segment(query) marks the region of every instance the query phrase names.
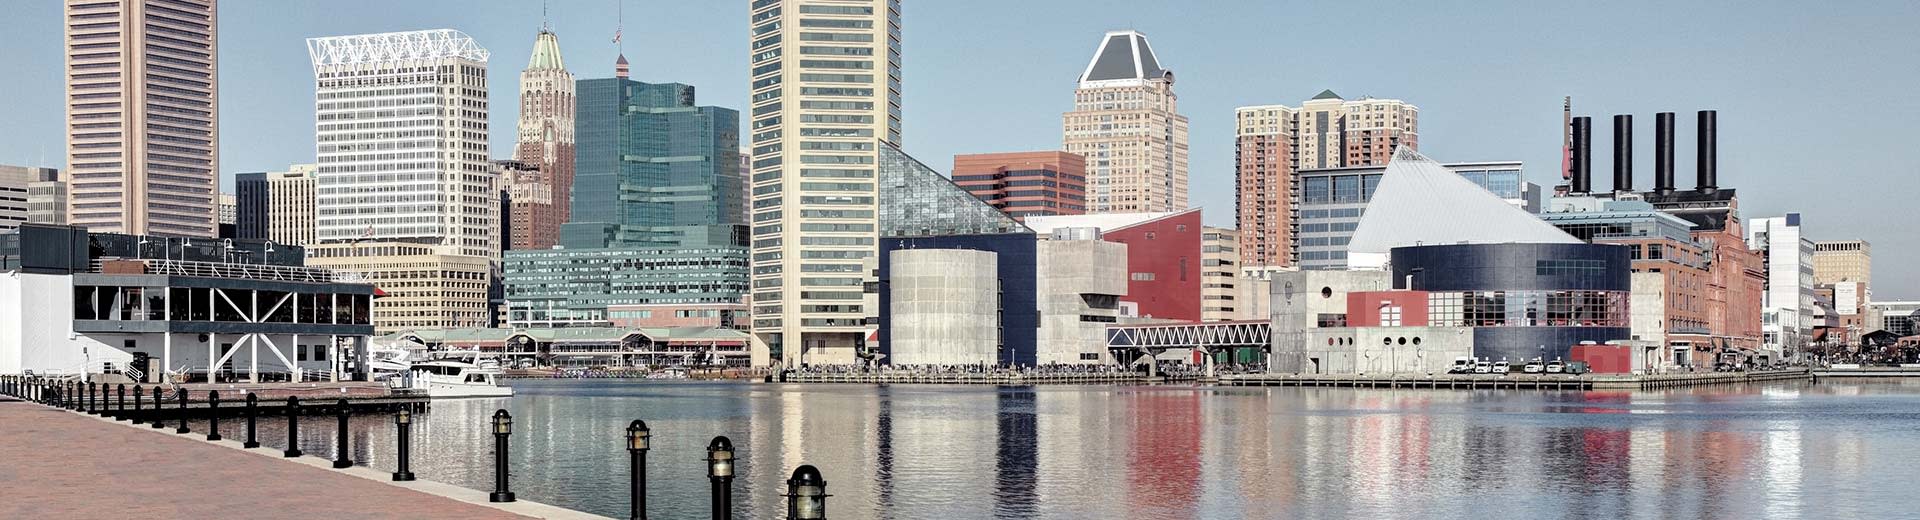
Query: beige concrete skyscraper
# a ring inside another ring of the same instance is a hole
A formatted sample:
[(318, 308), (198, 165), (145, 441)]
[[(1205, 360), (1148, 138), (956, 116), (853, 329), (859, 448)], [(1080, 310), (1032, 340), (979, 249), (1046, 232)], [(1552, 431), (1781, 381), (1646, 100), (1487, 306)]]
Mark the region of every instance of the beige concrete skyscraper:
[(1813, 259), (1814, 282), (1817, 286), (1845, 281), (1859, 282), (1871, 286), (1871, 248), (1869, 242), (1862, 240), (1843, 240), (1841, 241), (1816, 241)]
[(744, 131), (750, 134), (753, 331), (788, 363), (851, 364), (870, 330), (863, 320), (862, 262), (877, 251), (875, 178), (881, 143), (901, 143), (901, 2), (897, 0), (756, 0), (750, 6), (750, 124)]
[(99, 232), (211, 237), (216, 235), (217, 110), (217, 49), (215, 0), (66, 0), (65, 11), (68, 156), (70, 187), (69, 222)]
[(1088, 213), (1160, 212), (1184, 210), (1188, 205), (1188, 120), (1177, 112), (1177, 96), (1173, 93), (1174, 74), (1160, 67), (1144, 35), (1133, 30), (1107, 32), (1079, 80), (1073, 110), (1063, 115), (1063, 139), (1065, 151), (1082, 155), (1086, 160)]
[(511, 222), (512, 238), (511, 249), (546, 249), (558, 243), (561, 225), (569, 221), (575, 166), (575, 83), (573, 75), (565, 69), (556, 35), (544, 27), (537, 35), (533, 52), (527, 67), (520, 75), (520, 110), (518, 118), (518, 139), (513, 159), (536, 167), (538, 180), (548, 197), (544, 200), (533, 198), (512, 200)]
[(1247, 106), (1236, 109), (1236, 217), (1243, 257), (1246, 266), (1297, 266), (1295, 234), (1298, 188), (1295, 174), (1298, 170), (1385, 165), (1398, 145), (1418, 149), (1418, 108), (1401, 100), (1365, 98), (1345, 101), (1329, 89), (1295, 107), (1280, 105)]
[(293, 164), (284, 172), (267, 172), (268, 212), (267, 237), (275, 243), (297, 245), (307, 245), (315, 242), (315, 206), (316, 164)]

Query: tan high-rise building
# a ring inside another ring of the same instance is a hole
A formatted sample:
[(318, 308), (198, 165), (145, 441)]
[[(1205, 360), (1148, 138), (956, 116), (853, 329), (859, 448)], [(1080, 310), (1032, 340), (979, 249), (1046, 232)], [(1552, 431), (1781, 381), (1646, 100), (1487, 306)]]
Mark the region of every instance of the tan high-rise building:
[(1087, 213), (1166, 212), (1188, 208), (1188, 119), (1177, 112), (1177, 96), (1173, 93), (1174, 74), (1160, 67), (1143, 33), (1127, 30), (1107, 32), (1079, 80), (1072, 110), (1063, 115), (1063, 141), (1065, 151), (1083, 156), (1087, 167)]
[(538, 182), (548, 196), (544, 198), (512, 198), (511, 203), (511, 249), (547, 249), (558, 243), (561, 225), (569, 221), (571, 213), (571, 190), (574, 178), (575, 146), (575, 82), (571, 73), (566, 70), (555, 33), (543, 28), (538, 34), (529, 64), (520, 75), (520, 110), (518, 118), (518, 139), (514, 154), (514, 160), (536, 167), (538, 174)]
[(284, 172), (268, 172), (266, 176), (268, 200), (267, 238), (277, 243), (296, 245), (307, 245), (315, 242), (315, 180), (316, 164), (293, 164)]
[(1239, 266), (1241, 256), (1238, 251), (1238, 235), (1237, 230), (1207, 226), (1202, 228), (1202, 266), (1201, 271), (1202, 321), (1222, 321), (1240, 319), (1242, 315), (1236, 301), (1239, 297), (1238, 280), (1241, 270)]
[(1862, 240), (1845, 240), (1843, 241), (1816, 241), (1813, 259), (1814, 281), (1815, 285), (1829, 285), (1844, 281), (1860, 282), (1871, 287), (1871, 248), (1869, 242)]
[(753, 331), (787, 363), (842, 364), (853, 363), (870, 330), (863, 320), (862, 262), (877, 252), (877, 193), (875, 183), (882, 143), (901, 143), (901, 2), (897, 0), (759, 0), (750, 7), (750, 124), (742, 131), (750, 134)]
[(494, 267), (490, 258), (462, 254), (459, 247), (448, 245), (426, 245), (391, 242), (367, 242), (363, 243), (329, 243), (306, 246), (307, 266), (334, 270), (337, 280), (373, 284), (378, 292), (372, 306), (372, 319), (377, 335), (417, 329), (488, 327), (495, 321), (488, 297), (488, 288)]
[(1294, 229), (1297, 225), (1296, 203), (1299, 192), (1295, 175), (1299, 170), (1386, 165), (1396, 147), (1418, 148), (1418, 107), (1399, 100), (1366, 98), (1347, 101), (1328, 90), (1296, 107), (1280, 105), (1247, 106), (1236, 109), (1236, 219), (1245, 263), (1251, 266), (1293, 266), (1298, 264)]
[(91, 231), (167, 236), (216, 237), (217, 151), (218, 147), (216, 0), (67, 0), (65, 29), (70, 223), (88, 227)]

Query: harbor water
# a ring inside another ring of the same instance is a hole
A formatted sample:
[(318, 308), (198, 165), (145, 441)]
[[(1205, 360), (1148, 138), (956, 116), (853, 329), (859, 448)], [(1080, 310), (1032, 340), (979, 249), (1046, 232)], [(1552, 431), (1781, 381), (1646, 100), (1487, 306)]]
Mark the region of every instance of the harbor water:
[[(1180, 386), (1051, 386), (1029, 387), (811, 385), (591, 380), (520, 380), (515, 398), (438, 401), (416, 420), (413, 471), (421, 477), (487, 491), (492, 484), (490, 413), (504, 407), (515, 417), (510, 444), (512, 488), (522, 498), (614, 517), (627, 515), (628, 460), (623, 434), (631, 419), (645, 419), (655, 435), (649, 458), (650, 512), (654, 518), (701, 518), (709, 513), (704, 447), (714, 435), (729, 435), (741, 458), (734, 487), (737, 518), (774, 518), (784, 513), (784, 480), (801, 463), (818, 466), (828, 482), (831, 519), (1006, 518), (1093, 519), (1582, 517), (1763, 518), (1854, 518), (1895, 516), (1920, 510), (1909, 483), (1920, 479), (1912, 447), (1920, 443), (1920, 382), (1797, 382), (1647, 391), (1566, 392)], [(391, 472), (395, 435), (391, 416), (355, 416), (349, 431), (355, 462)], [(311, 456), (333, 456), (335, 420), (311, 416), (302, 418), (302, 448)], [(270, 417), (259, 424), (263, 445), (285, 447), (284, 417)], [(241, 438), (243, 421), (226, 418), (219, 426), (227, 438)]]

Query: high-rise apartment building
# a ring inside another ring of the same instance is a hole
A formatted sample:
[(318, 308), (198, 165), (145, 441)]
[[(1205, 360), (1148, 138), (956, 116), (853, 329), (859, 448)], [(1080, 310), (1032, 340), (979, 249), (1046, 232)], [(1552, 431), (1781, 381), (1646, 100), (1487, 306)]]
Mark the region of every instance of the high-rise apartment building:
[(1057, 151), (1022, 152), (955, 155), (951, 178), (954, 183), (976, 197), (1022, 222), (1027, 216), (1077, 215), (1086, 213), (1086, 168), (1084, 159), (1076, 154)]
[(1301, 170), (1376, 166), (1384, 167), (1396, 146), (1418, 147), (1418, 108), (1401, 100), (1365, 98), (1347, 101), (1327, 90), (1296, 107), (1280, 105), (1249, 106), (1236, 109), (1236, 217), (1246, 264), (1253, 266), (1291, 266), (1299, 264), (1297, 228), (1300, 184), (1295, 175)]
[(1237, 230), (1205, 226), (1202, 235), (1202, 287), (1201, 292), (1203, 321), (1221, 321), (1239, 319), (1242, 315), (1237, 300), (1240, 295), (1237, 282), (1241, 270), (1239, 266), (1241, 256), (1238, 250), (1238, 235)]
[(752, 155), (753, 329), (787, 364), (802, 359), (852, 361), (855, 350), (864, 344), (867, 332), (861, 308), (862, 262), (877, 252), (875, 171), (879, 144), (901, 144), (901, 2), (897, 0), (758, 0), (750, 6), (750, 151)]
[(218, 144), (216, 0), (66, 0), (65, 9), (69, 222), (100, 232), (171, 236), (212, 237), (217, 234), (216, 209)]
[(1832, 284), (1844, 281), (1858, 282), (1871, 286), (1871, 244), (1864, 240), (1844, 240), (1842, 241), (1816, 241), (1813, 260), (1814, 274), (1814, 283), (1821, 285)]
[(1085, 157), (1088, 181), (1087, 206), (1090, 213), (1161, 212), (1184, 210), (1188, 205), (1188, 120), (1178, 113), (1173, 71), (1161, 68), (1144, 35), (1134, 30), (1107, 32), (1077, 84), (1073, 110), (1063, 115), (1063, 141), (1065, 151)]
[(498, 197), (488, 155), (488, 52), (466, 34), (450, 29), (314, 38), (307, 40), (316, 78), (317, 143), (316, 232), (319, 243), (371, 241), (454, 246), (453, 254), (497, 258), (501, 246), (494, 234)]
[(512, 249), (545, 249), (558, 243), (561, 225), (569, 221), (572, 188), (575, 172), (575, 80), (562, 61), (557, 35), (544, 28), (538, 33), (528, 66), (520, 75), (518, 138), (513, 159), (536, 167), (537, 181), (551, 197), (545, 198), (512, 199), (511, 209)]
[(26, 191), (27, 223), (67, 224), (68, 185), (62, 175), (61, 170), (50, 168), (0, 165), (0, 179), (14, 174), (26, 178)]
[(1802, 233), (1800, 213), (1789, 213), (1782, 217), (1752, 219), (1747, 230), (1747, 247), (1760, 253), (1765, 267), (1766, 281), (1762, 302), (1762, 342), (1765, 349), (1785, 355), (1793, 355), (1796, 350), (1812, 341), (1815, 300), (1814, 267), (1814, 243)]
[(280, 244), (304, 245), (316, 243), (315, 218), (316, 214), (315, 201), (317, 164), (292, 164), (284, 171), (266, 173), (267, 193), (267, 209), (266, 238)]

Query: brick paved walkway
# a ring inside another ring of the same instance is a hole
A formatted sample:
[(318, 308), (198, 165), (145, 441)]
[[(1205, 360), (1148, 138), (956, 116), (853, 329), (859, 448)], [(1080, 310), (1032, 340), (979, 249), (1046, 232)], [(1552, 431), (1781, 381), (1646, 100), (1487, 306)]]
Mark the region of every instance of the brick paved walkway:
[[(324, 467), (327, 462), (313, 457), (281, 459), (277, 450), (240, 450), (203, 440), (203, 431), (184, 436), (161, 430), (118, 425), (92, 417), (0, 397), (0, 518), (236, 518), (313, 520), (319, 518), (480, 519), (581, 516), (573, 512), (524, 501), (511, 507), (527, 516), (470, 502), (484, 499), (485, 493), (432, 482), (409, 483), (409, 489)], [(374, 472), (362, 467), (344, 471)]]

